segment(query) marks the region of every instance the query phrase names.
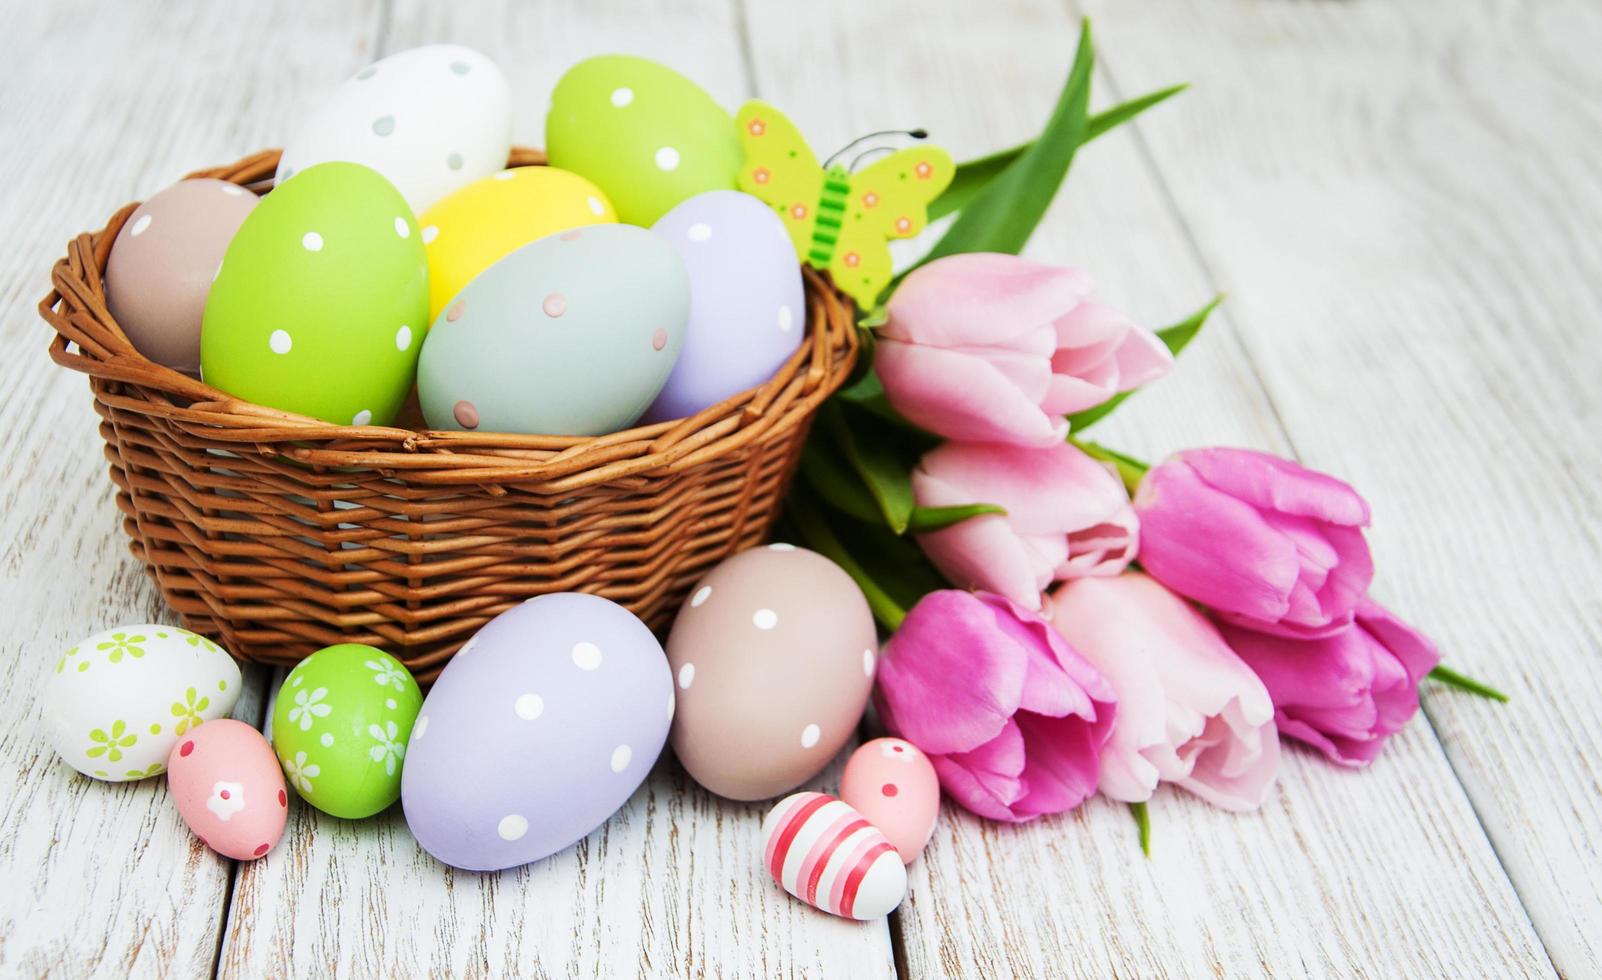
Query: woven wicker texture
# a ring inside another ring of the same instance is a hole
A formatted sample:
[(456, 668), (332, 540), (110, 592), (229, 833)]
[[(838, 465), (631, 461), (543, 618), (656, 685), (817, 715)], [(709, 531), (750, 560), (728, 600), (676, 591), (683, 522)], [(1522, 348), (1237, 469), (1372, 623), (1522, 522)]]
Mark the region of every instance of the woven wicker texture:
[[(244, 659), (289, 665), (333, 642), (363, 642), (391, 651), (427, 682), (463, 642), (492, 616), (530, 597), (554, 591), (589, 591), (621, 602), (658, 630), (666, 626), (691, 585), (712, 564), (763, 539), (777, 517), (815, 410), (848, 376), (859, 352), (851, 305), (821, 277), (806, 268), (807, 340), (769, 382), (688, 418), (590, 439), (334, 425), (241, 401), (139, 355), (107, 311), (102, 276), (110, 246), (135, 204), (129, 204), (98, 232), (78, 235), (52, 270), (53, 289), (38, 308), (56, 332), (49, 351), (56, 363), (88, 374), (131, 548), (188, 627), (213, 637)], [(269, 186), (279, 153), (267, 150), (225, 167), (198, 172), (263, 191)], [(511, 156), (512, 166), (542, 164), (541, 153), (519, 148)], [(401, 420), (422, 422), (413, 402)]]

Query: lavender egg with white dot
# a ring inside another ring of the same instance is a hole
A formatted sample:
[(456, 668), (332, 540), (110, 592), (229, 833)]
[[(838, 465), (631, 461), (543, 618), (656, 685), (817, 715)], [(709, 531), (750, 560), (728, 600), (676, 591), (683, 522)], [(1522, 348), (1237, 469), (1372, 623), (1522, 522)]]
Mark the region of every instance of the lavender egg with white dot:
[(419, 845), (445, 864), (468, 870), (497, 870), (525, 864), (563, 850), (604, 823), (640, 787), (665, 745), (671, 719), (662, 707), (673, 700), (673, 679), (661, 646), (646, 625), (619, 604), (587, 594), (561, 592), (516, 606), (487, 623), (447, 665), (424, 700), (406, 752), (401, 791), (406, 820)]
[(690, 279), (691, 299), (683, 349), (664, 387), (643, 417), (648, 423), (686, 417), (768, 380), (799, 347), (804, 333), (805, 300), (800, 269), (789, 234), (776, 212), (756, 198), (738, 191), (718, 190), (695, 195), (672, 209), (654, 224), (651, 230), (670, 244), (683, 260)]

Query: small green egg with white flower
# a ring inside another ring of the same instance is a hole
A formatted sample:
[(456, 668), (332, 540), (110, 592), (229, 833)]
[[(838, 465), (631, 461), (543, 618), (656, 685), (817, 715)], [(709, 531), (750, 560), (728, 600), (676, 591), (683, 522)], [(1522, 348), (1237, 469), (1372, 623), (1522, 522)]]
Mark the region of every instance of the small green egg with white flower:
[(423, 700), (419, 687), (404, 665), (382, 650), (364, 644), (340, 644), (317, 651), (290, 671), (278, 693), (272, 716), (272, 744), (289, 784), (307, 803), (334, 816), (353, 819), (370, 816), (384, 810), (399, 798), (406, 746)]

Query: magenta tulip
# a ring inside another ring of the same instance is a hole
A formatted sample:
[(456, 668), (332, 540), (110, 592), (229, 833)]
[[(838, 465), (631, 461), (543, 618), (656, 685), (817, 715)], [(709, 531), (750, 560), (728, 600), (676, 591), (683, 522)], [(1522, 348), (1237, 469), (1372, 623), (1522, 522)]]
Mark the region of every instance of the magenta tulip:
[(1279, 731), (1317, 747), (1332, 761), (1357, 768), (1375, 760), (1386, 740), (1409, 721), (1419, 708), (1418, 685), (1441, 659), (1430, 640), (1366, 597), (1358, 604), (1353, 625), (1329, 637), (1301, 640), (1273, 636), (1226, 624), (1220, 626), (1225, 640), (1262, 680), (1274, 702)]
[(1105, 466), (1064, 442), (1034, 449), (997, 444), (947, 442), (926, 454), (911, 476), (916, 503), (927, 508), (990, 502), (1006, 510), (1006, 515), (982, 515), (916, 538), (928, 557), (954, 585), (999, 593), (1027, 608), (1039, 610), (1041, 592), (1053, 582), (1085, 575), (1113, 575), (1123, 570), (1136, 555), (1139, 524), (1120, 480)]
[(1045, 266), (1010, 255), (971, 253), (943, 257), (912, 272), (895, 292), (888, 306), (888, 321), (878, 335), (875, 365), (890, 404), (908, 420), (949, 439), (1040, 446), (1061, 442), (1068, 431), (1064, 415), (1085, 410), (1168, 372), (1173, 356), (1157, 336), (1110, 309), (1088, 301), (1094, 283), (1081, 270)]
[(1145, 570), (1169, 588), (1215, 610), (1222, 619), (1258, 631), (1303, 638), (1329, 635), (1347, 627), (1374, 574), (1371, 556), (1361, 529), (1369, 523), (1369, 506), (1350, 485), (1282, 458), (1251, 450), (1212, 448), (1180, 452), (1145, 474), (1134, 501), (1143, 532), (1139, 560)]
[(1078, 579), (1055, 591), (1047, 605), (1052, 624), (1111, 683), (1119, 702), (1118, 716), (1101, 759), (1100, 791), (1115, 799), (1134, 803), (1149, 799), (1159, 782), (1172, 782), (1215, 805), (1232, 810), (1256, 809), (1266, 800), (1277, 774), (1279, 747), (1272, 702), (1262, 682), (1226, 644), (1215, 627), (1191, 605), (1142, 573), (1127, 573), (1118, 577)]
[(1095, 791), (1099, 777), (1099, 756), (1115, 722), (1116, 699), (1107, 681), (1038, 616), (999, 596), (948, 590), (927, 594), (912, 610), (884, 648), (874, 699), (887, 728), (929, 755), (946, 794), (973, 813), (1016, 823), (1074, 808)]

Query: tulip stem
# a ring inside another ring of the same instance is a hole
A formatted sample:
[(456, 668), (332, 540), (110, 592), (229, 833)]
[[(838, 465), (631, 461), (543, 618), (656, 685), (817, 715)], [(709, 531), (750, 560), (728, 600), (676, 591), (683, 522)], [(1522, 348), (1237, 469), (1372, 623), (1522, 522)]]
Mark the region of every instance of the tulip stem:
[(1151, 854), (1151, 827), (1147, 802), (1141, 801), (1128, 804), (1138, 829), (1140, 845), (1144, 855), (1149, 858)]
[(1427, 675), (1433, 680), (1454, 688), (1502, 703), (1507, 703), (1510, 699), (1508, 695), (1490, 685), (1457, 672), (1443, 665), (1438, 665)]
[(1070, 437), (1070, 443), (1093, 458), (1112, 464), (1130, 496), (1133, 497), (1150, 466), (1143, 461), (1089, 440), (1080, 440)]

